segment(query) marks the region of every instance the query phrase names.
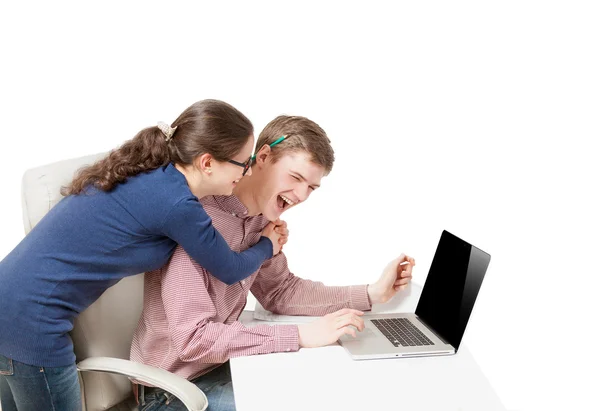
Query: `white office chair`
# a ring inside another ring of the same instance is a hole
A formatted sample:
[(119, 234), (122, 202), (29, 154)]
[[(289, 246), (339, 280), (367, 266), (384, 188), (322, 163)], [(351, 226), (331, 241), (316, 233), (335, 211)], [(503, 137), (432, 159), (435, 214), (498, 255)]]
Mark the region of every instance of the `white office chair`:
[[(82, 391), (82, 409), (86, 411), (109, 410), (128, 411), (137, 409), (128, 377), (159, 387), (177, 396), (192, 411), (204, 411), (209, 404), (204, 393), (189, 381), (165, 370), (129, 361), (130, 344), (142, 310), (143, 300), (143, 273), (124, 279), (109, 289), (95, 302), (76, 319), (71, 336), (73, 340)], [(61, 200), (60, 187), (68, 184), (77, 170), (102, 158), (106, 154), (99, 154), (81, 158), (63, 161), (28, 170), (24, 175), (22, 183), (22, 198), (25, 233), (29, 232), (49, 210)]]

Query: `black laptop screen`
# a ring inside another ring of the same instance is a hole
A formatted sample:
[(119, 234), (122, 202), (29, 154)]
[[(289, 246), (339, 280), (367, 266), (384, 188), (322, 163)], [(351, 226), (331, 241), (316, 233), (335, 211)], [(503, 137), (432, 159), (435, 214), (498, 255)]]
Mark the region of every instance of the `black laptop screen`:
[(485, 273), (490, 261), (490, 255), (473, 246), (448, 232), (444, 230), (439, 243), (416, 310), (417, 316), (439, 335), (456, 349), (458, 349), (471, 313)]

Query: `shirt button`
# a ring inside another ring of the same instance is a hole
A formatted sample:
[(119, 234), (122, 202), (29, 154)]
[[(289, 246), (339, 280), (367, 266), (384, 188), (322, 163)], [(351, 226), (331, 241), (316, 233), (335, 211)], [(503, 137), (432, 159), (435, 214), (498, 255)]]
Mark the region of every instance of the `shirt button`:
[(235, 212), (231, 212), (232, 217), (233, 216), (237, 216)]
[(287, 351), (285, 352), (289, 352), (292, 350), (289, 348), (285, 350)]
[(245, 285), (246, 281), (245, 283), (245, 280), (243, 280), (241, 281), (242, 285)]

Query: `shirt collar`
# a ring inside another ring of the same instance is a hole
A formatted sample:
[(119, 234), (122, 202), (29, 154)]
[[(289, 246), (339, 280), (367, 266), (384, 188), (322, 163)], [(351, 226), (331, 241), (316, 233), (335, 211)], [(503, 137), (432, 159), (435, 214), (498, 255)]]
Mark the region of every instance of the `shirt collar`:
[(231, 195), (229, 196), (213, 196), (216, 203), (221, 209), (238, 217), (243, 218), (248, 217), (248, 209), (244, 205), (239, 199), (236, 195)]

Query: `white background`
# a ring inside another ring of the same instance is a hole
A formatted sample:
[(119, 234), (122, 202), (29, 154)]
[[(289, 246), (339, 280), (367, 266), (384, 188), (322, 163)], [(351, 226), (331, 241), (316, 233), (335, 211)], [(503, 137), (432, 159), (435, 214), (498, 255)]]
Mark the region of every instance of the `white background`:
[(327, 4), (232, 2), (183, 3), (81, 2), (21, 2), (0, 5), (0, 151), (3, 160), (0, 259), (22, 239), (20, 177), (27, 168), (63, 159), (109, 150), (158, 120), (170, 122), (193, 101), (214, 97), (233, 104), (252, 120), (258, 133), (269, 120), (282, 113), (308, 116), (327, 130), (336, 151), (336, 167), (310, 201), (285, 215), (292, 233), (286, 249), (294, 273), (330, 284), (364, 283), (375, 280), (386, 262), (402, 251), (416, 258), (415, 280), (423, 284), (441, 231), (446, 229), (489, 252), (493, 257), (464, 340), (508, 410), (598, 409), (598, 373), (599, 249), (598, 150), (593, 143), (600, 131), (600, 12), (594, 2), (564, 1), (440, 2), (369, 3), (345, 2)]

